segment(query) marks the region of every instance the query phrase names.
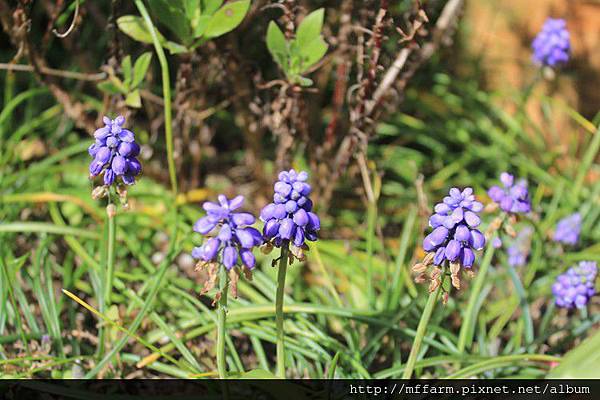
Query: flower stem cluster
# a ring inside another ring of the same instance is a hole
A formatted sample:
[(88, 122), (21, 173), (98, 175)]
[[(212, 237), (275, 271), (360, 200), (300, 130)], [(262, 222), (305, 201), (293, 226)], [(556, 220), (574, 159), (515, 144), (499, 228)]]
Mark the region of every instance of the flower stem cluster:
[[(483, 208), (483, 204), (475, 200), (472, 188), (465, 188), (462, 192), (457, 188), (452, 188), (442, 202), (435, 205), (433, 214), (429, 220), (429, 225), (434, 230), (423, 239), (423, 248), (426, 253), (424, 260), (412, 268), (418, 274), (417, 281), (423, 281), (425, 277), (424, 273), (430, 265), (441, 267), (449, 264), (453, 287), (460, 289), (460, 281), (459, 274), (462, 268), (471, 269), (475, 260), (475, 251), (480, 250), (485, 246), (486, 240), (484, 236), (477, 228), (482, 223), (478, 214)], [(440, 275), (442, 271), (438, 268), (434, 268), (430, 278), (432, 282), (429, 291), (437, 289), (436, 282), (441, 282)]]

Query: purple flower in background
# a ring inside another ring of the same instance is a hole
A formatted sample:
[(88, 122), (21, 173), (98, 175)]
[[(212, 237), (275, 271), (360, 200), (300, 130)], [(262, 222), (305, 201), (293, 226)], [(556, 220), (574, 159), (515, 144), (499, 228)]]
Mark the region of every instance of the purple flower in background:
[(519, 232), (517, 236), (512, 243), (507, 249), (508, 261), (509, 266), (514, 267), (519, 267), (525, 265), (530, 251), (530, 242), (531, 236), (533, 232), (531, 227), (525, 227)]
[(90, 176), (95, 177), (103, 173), (104, 175), (104, 184), (108, 186), (112, 185), (119, 176), (124, 184), (132, 186), (135, 182), (135, 176), (139, 175), (141, 171), (141, 165), (137, 158), (140, 152), (140, 147), (135, 141), (134, 132), (124, 128), (125, 119), (122, 115), (113, 120), (105, 116), (103, 119), (105, 126), (96, 130), (94, 134), (95, 141), (88, 149), (89, 154), (94, 158), (89, 167)]
[(484, 246), (486, 241), (484, 236), (477, 228), (481, 222), (478, 213), (483, 209), (483, 205), (475, 199), (472, 188), (465, 188), (462, 192), (457, 188), (451, 188), (448, 196), (444, 197), (443, 202), (436, 204), (434, 213), (429, 220), (429, 224), (434, 230), (424, 238), (423, 247), (426, 252), (435, 254), (433, 260), (433, 265), (442, 265), (445, 260), (458, 264), (466, 268), (471, 268), (475, 259), (474, 250), (481, 250)]
[(563, 19), (558, 19), (548, 18), (545, 22), (541, 30), (532, 42), (533, 55), (533, 59), (535, 63), (552, 67), (565, 63), (569, 60), (570, 46), (569, 33), (566, 27), (566, 21)]
[(582, 221), (580, 213), (575, 213), (571, 215), (562, 219), (558, 222), (554, 233), (553, 240), (558, 242), (571, 245), (575, 245), (578, 241), (581, 229), (581, 223)]
[(262, 244), (262, 236), (258, 230), (250, 226), (255, 223), (255, 218), (251, 213), (233, 212), (241, 207), (245, 199), (241, 195), (229, 200), (222, 193), (218, 198), (219, 204), (211, 202), (204, 202), (203, 207), (207, 215), (197, 220), (193, 227), (194, 231), (209, 237), (202, 246), (193, 249), (192, 256), (205, 262), (220, 262), (229, 270), (240, 263), (250, 269), (255, 268), (255, 258), (252, 252), (253, 247)]
[(552, 292), (555, 298), (556, 305), (560, 307), (571, 308), (575, 307), (582, 308), (588, 303), (589, 299), (595, 295), (595, 287), (594, 283), (598, 272), (596, 262), (588, 261), (581, 261), (579, 264), (568, 269), (566, 273), (559, 275), (552, 287)]
[(306, 240), (317, 241), (317, 232), (320, 228), (320, 219), (312, 210), (313, 204), (308, 196), (311, 192), (311, 186), (307, 183), (308, 175), (305, 171), (297, 172), (293, 169), (279, 173), (278, 180), (274, 185), (273, 203), (268, 204), (262, 209), (260, 218), (265, 223), (263, 233), (265, 238), (275, 246), (280, 247), (290, 241), (296, 248), (303, 248)]
[(502, 187), (495, 185), (488, 190), (488, 194), (491, 199), (500, 206), (501, 209), (506, 212), (517, 213), (526, 213), (530, 211), (531, 207), (526, 180), (521, 180), (515, 182), (514, 176), (504, 171), (500, 176)]

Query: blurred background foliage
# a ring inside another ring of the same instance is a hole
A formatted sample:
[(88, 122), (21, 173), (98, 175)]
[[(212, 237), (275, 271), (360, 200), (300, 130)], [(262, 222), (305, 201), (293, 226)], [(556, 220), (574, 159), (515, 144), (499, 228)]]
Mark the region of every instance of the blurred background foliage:
[[(600, 120), (598, 3), (585, 1), (423, 1), (422, 8), (408, 0), (389, 2), (384, 19), (377, 21), (384, 1), (199, 1), (201, 11), (187, 13), (188, 8), (165, 10), (163, 1), (145, 1), (166, 53), (173, 114), (174, 159), (179, 192), (175, 200), (170, 197), (165, 138), (164, 72), (135, 3), (120, 1), (1, 1), (0, 55), (2, 88), (0, 120), (0, 229), (3, 278), (0, 287), (0, 368), (5, 376), (83, 376), (98, 365), (94, 356), (100, 330), (115, 342), (125, 334), (60, 293), (64, 287), (97, 308), (104, 243), (104, 205), (91, 199), (86, 150), (102, 115), (124, 114), (142, 147), (143, 178), (129, 193), (130, 211), (119, 214), (115, 305), (105, 317), (127, 328), (141, 309), (161, 262), (169, 264), (155, 302), (137, 332), (145, 340), (126, 339), (117, 359), (103, 366), (96, 377), (211, 376), (214, 370), (214, 318), (210, 298), (198, 296), (204, 280), (188, 253), (199, 238), (191, 234), (191, 225), (202, 213), (199, 204), (219, 193), (247, 195), (247, 209), (255, 211), (267, 203), (276, 170), (290, 166), (311, 171), (316, 207), (323, 221), (322, 237), (305, 264), (292, 267), (288, 279), (290, 377), (399, 377), (422, 310), (426, 290), (411, 283), (410, 266), (423, 255), (419, 245), (431, 205), (452, 186), (473, 186), (477, 195), (487, 202), (485, 192), (505, 169), (529, 180), (534, 208), (532, 221), (539, 233), (533, 240), (531, 260), (520, 272), (526, 291), (525, 298), (513, 288), (502, 250), (493, 255), (493, 269), (478, 301), (475, 337), (463, 353), (457, 350), (457, 336), (468, 297), (469, 279), (459, 293), (435, 313), (417, 365), (417, 376), (543, 377), (556, 360), (598, 328), (598, 298), (585, 314), (554, 310), (549, 287), (555, 277), (578, 259), (600, 260), (599, 170), (592, 140)], [(230, 370), (239, 373), (255, 368), (272, 369), (275, 333), (273, 314), (274, 276), (269, 257), (263, 257), (252, 282), (243, 282), (229, 314), (232, 334), (228, 349)], [(305, 14), (324, 9), (322, 36), (328, 53), (290, 72), (266, 45), (268, 24), (277, 23), (287, 42), (293, 38)], [(530, 42), (548, 15), (565, 17), (572, 36), (573, 59), (553, 76), (543, 74), (530, 63)], [(556, 220), (577, 210), (585, 217), (581, 245), (566, 250), (548, 242)], [(381, 102), (369, 102), (404, 48), (411, 54)], [(460, 6), (448, 25), (435, 30), (449, 3)], [(522, 307), (529, 307), (536, 337), (526, 338)], [(210, 22), (221, 7), (225, 16), (244, 15), (237, 23)], [(364, 285), (367, 265), (374, 270), (374, 288)], [(168, 245), (173, 227), (178, 231), (174, 250)], [(380, 49), (370, 36), (380, 30)], [(172, 218), (174, 200), (181, 218)], [(241, 10), (227, 12), (234, 2)], [(69, 33), (59, 38), (53, 31)]]

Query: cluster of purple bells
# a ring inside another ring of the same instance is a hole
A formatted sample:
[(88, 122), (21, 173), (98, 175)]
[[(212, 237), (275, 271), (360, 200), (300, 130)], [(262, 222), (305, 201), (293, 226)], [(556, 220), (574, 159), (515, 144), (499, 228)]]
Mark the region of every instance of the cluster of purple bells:
[[(267, 242), (276, 247), (292, 246), (306, 250), (306, 241), (316, 241), (320, 225), (319, 217), (312, 211), (313, 204), (309, 197), (312, 187), (307, 183), (308, 173), (292, 170), (280, 172), (274, 187), (273, 202), (261, 209), (260, 218), (264, 223), (262, 233), (252, 226), (257, 220), (251, 213), (236, 211), (243, 205), (244, 197), (238, 196), (230, 200), (223, 195), (218, 195), (218, 203), (206, 202), (202, 205), (207, 214), (195, 223), (193, 230), (209, 237), (202, 246), (193, 248), (192, 257), (207, 262), (221, 262), (228, 270), (240, 264), (250, 269), (254, 268), (256, 261), (251, 249)], [(475, 260), (475, 251), (483, 249), (486, 243), (485, 237), (478, 228), (481, 222), (479, 215), (484, 206), (475, 199), (472, 188), (452, 188), (442, 202), (435, 205), (434, 212), (429, 221), (432, 231), (423, 240), (423, 250), (433, 254), (433, 264), (438, 266), (446, 262), (457, 263), (464, 268), (471, 268)], [(89, 167), (91, 178), (103, 174), (104, 185), (111, 186), (119, 176), (123, 184), (132, 185), (141, 171), (141, 165), (137, 158), (141, 150), (132, 131), (123, 128), (126, 118), (119, 116), (113, 120), (105, 116), (103, 120), (105, 125), (94, 133), (95, 141), (88, 150), (93, 159)], [(596, 263), (584, 261), (559, 276), (552, 288), (558, 306), (570, 308), (584, 306), (595, 293), (594, 283), (597, 273)], [(564, 21), (549, 19), (533, 43), (534, 59), (541, 64), (552, 66), (568, 61), (569, 40)], [(509, 173), (502, 173), (500, 177), (501, 185), (491, 187), (487, 194), (504, 212), (513, 214), (528, 213), (531, 209), (527, 185), (525, 180), (516, 181)], [(560, 220), (556, 227), (553, 240), (572, 246), (577, 243), (581, 229), (581, 214), (575, 213)], [(530, 233), (523, 231), (507, 250), (510, 267), (525, 265), (529, 247), (523, 243), (529, 240)]]
[[(423, 240), (423, 250), (433, 254), (433, 264), (440, 266), (445, 262), (458, 263), (461, 267), (469, 269), (473, 266), (476, 250), (481, 250), (485, 245), (485, 237), (477, 228), (481, 221), (478, 213), (483, 209), (483, 205), (475, 199), (472, 188), (467, 188), (461, 191), (453, 187), (442, 202), (435, 205), (433, 214), (428, 221), (432, 231)], [(591, 297), (595, 295), (594, 283), (597, 273), (596, 262), (584, 261), (558, 277), (552, 288), (556, 304), (560, 307), (572, 308), (585, 306)], [(488, 190), (488, 195), (505, 213), (522, 214), (532, 211), (526, 180), (515, 181), (514, 176), (505, 172), (500, 175), (501, 185), (494, 186)], [(559, 220), (554, 233), (554, 241), (569, 245), (577, 244), (581, 229), (581, 215), (576, 213)], [(507, 250), (509, 267), (525, 266), (528, 253), (531, 230), (525, 227)]]
[(208, 214), (196, 221), (193, 230), (205, 236), (215, 232), (202, 246), (194, 248), (192, 254), (194, 258), (207, 262), (217, 261), (221, 249), (221, 262), (228, 269), (234, 268), (240, 259), (242, 264), (249, 269), (254, 268), (256, 261), (251, 249), (267, 241), (276, 247), (291, 245), (300, 248), (305, 248), (305, 241), (316, 241), (320, 223), (319, 217), (312, 210), (313, 204), (309, 197), (312, 187), (307, 183), (308, 173), (292, 170), (280, 172), (279, 180), (275, 183), (273, 201), (262, 209), (260, 219), (265, 223), (262, 234), (250, 225), (255, 224), (255, 218), (251, 213), (235, 212), (242, 204), (245, 199), (241, 195), (229, 201), (223, 194), (218, 197), (219, 203), (205, 202), (203, 207)]

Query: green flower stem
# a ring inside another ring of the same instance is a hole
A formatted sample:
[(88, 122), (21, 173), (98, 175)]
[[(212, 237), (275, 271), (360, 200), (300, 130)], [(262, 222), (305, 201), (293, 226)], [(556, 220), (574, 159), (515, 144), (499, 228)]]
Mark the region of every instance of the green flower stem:
[(225, 347), (226, 341), (226, 319), (228, 295), (228, 284), (229, 284), (227, 271), (224, 266), (219, 266), (220, 271), (219, 274), (219, 287), (220, 295), (218, 312), (217, 331), (217, 367), (220, 380), (227, 378), (226, 365)]
[(108, 215), (107, 222), (108, 226), (107, 235), (107, 256), (106, 260), (107, 264), (105, 287), (104, 286), (105, 292), (104, 297), (105, 307), (106, 311), (111, 306), (111, 302), (110, 298), (113, 290), (114, 272), (115, 255), (116, 229), (116, 216)]
[(442, 281), (436, 290), (430, 293), (418, 325), (416, 333), (411, 350), (401, 379), (410, 379), (412, 375), (417, 359), (423, 339), (426, 333), (427, 326), (429, 322), (434, 309), (439, 299), (439, 295), (445, 280), (445, 273), (442, 271)]
[(285, 356), (284, 333), (284, 324), (283, 303), (285, 283), (286, 273), (288, 261), (288, 251), (289, 253), (288, 243), (285, 243), (281, 248), (281, 252), (279, 261), (278, 280), (276, 295), (276, 307), (275, 311), (277, 332), (276, 337), (276, 350), (277, 358), (276, 375), (281, 378), (285, 378)]
[(166, 142), (168, 167), (172, 193), (175, 197), (177, 193), (177, 185), (176, 172), (174, 158), (173, 144), (172, 123), (172, 108), (170, 82), (169, 69), (168, 64), (164, 50), (160, 42), (157, 31), (154, 26), (147, 10), (142, 0), (135, 0), (135, 4), (143, 18), (148, 29), (152, 37), (154, 47), (160, 64), (164, 104), (165, 140)]
[(497, 236), (497, 230), (488, 241), (489, 245), (488, 246), (483, 259), (470, 294), (466, 312), (463, 321), (459, 335), (459, 339), (457, 347), (459, 353), (463, 353), (466, 347), (471, 345), (477, 316), (479, 310), (477, 306), (479, 296), (483, 288), (495, 249), (491, 244)]
[[(178, 224), (177, 211), (178, 211), (176, 206), (172, 208), (172, 230), (168, 249), (165, 258), (158, 267), (156, 273), (154, 280), (150, 285), (149, 292), (143, 305), (128, 329), (128, 332), (135, 333), (140, 326), (143, 320), (150, 310), (154, 300), (161, 286), (164, 277), (168, 268), (177, 254), (178, 250), (176, 244), (178, 243), (177, 236), (177, 228)], [(125, 335), (115, 343), (109, 353), (105, 355), (103, 359), (95, 365), (95, 367), (84, 376), (84, 380), (94, 378), (115, 355), (120, 352), (123, 347), (128, 343), (129, 336)]]

